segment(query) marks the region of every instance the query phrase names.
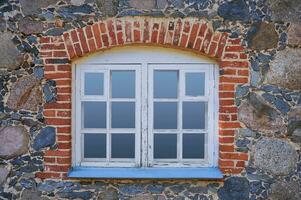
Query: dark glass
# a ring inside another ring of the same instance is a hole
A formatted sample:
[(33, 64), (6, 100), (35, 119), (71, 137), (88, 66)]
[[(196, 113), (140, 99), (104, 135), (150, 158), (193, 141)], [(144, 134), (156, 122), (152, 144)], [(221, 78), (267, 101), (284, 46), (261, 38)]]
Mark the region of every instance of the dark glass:
[(205, 129), (206, 113), (207, 103), (203, 102), (183, 102), (183, 129)]
[(85, 79), (84, 77), (85, 82), (84, 86), (86, 87), (84, 89), (85, 95), (103, 95), (104, 93), (104, 77), (103, 73), (85, 73)]
[(112, 113), (111, 111), (112, 117), (112, 128), (135, 128), (135, 103), (133, 102), (112, 102)]
[(175, 134), (155, 134), (154, 137), (154, 158), (157, 159), (176, 159), (177, 157), (177, 135)]
[(128, 134), (122, 133), (124, 134), (112, 134), (112, 138), (111, 142), (112, 148), (112, 158), (135, 158), (135, 134)]
[(135, 98), (135, 71), (112, 71), (111, 74), (112, 95), (112, 98)]
[(178, 71), (162, 70), (155, 70), (154, 73), (154, 98), (177, 98), (178, 94)]
[(186, 73), (185, 81), (186, 87), (186, 92), (185, 92), (187, 96), (202, 96), (204, 95), (205, 87), (205, 73), (201, 73), (200, 72), (196, 73)]
[(204, 158), (205, 140), (204, 134), (190, 134), (184, 133), (183, 136), (183, 158), (190, 159), (200, 159)]
[(106, 158), (106, 135), (104, 134), (84, 134), (84, 157), (87, 158)]
[(154, 129), (177, 129), (177, 102), (155, 102), (154, 105)]
[(83, 114), (84, 128), (106, 128), (106, 102), (82, 102)]

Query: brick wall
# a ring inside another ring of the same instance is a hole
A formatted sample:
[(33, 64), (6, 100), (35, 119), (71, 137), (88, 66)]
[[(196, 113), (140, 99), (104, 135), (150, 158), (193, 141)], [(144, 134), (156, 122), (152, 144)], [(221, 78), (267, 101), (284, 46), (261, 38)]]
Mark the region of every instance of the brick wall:
[(219, 111), (219, 167), (226, 174), (235, 174), (239, 173), (244, 169), (245, 163), (248, 159), (248, 153), (237, 152), (235, 145), (235, 131), (241, 127), (241, 123), (237, 119), (237, 107), (235, 104), (235, 92), (237, 85), (244, 84), (249, 82), (249, 67), (248, 56), (244, 51), (241, 39), (237, 38), (233, 39), (229, 37), (227, 33), (214, 31), (210, 22), (194, 18), (175, 19), (167, 18), (133, 17), (128, 17), (124, 18), (112, 18), (89, 25), (83, 28), (74, 29), (64, 33), (62, 36), (48, 37), (41, 37), (39, 41), (40, 55), (45, 65), (45, 78), (56, 81), (57, 91), (57, 101), (54, 103), (47, 103), (44, 107), (44, 113), (47, 125), (55, 127), (57, 133), (56, 138), (58, 147), (57, 150), (46, 150), (44, 160), (45, 167), (44, 172), (39, 172), (35, 175), (40, 178), (64, 178), (68, 170), (71, 166), (72, 153), (71, 114), (71, 81), (72, 77), (71, 66), (71, 62), (76, 59), (94, 52), (120, 46), (129, 45), (154, 45), (182, 49), (204, 55), (218, 61), (220, 67), (219, 100), (220, 104)]

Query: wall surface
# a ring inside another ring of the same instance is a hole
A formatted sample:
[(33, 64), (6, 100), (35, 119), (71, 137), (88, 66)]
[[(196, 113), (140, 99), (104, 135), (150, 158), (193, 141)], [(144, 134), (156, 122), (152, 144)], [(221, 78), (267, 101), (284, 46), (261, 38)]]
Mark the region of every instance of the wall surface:
[[(146, 200), (189, 199), (253, 200), (257, 199), (284, 200), (301, 200), (301, 13), (301, 3), (297, 0), (112, 0), (0, 0), (0, 176), (0, 199), (142, 199)], [(220, 146), (219, 165), (225, 175), (225, 179), (217, 181), (183, 180), (77, 180), (65, 179), (71, 162), (71, 62), (80, 57), (115, 46), (132, 45), (136, 43), (158, 45), (192, 51), (216, 60), (220, 66), (220, 98), (231, 99), (220, 107), (219, 124)], [(133, 28), (131, 36), (127, 31), (129, 27)], [(201, 31), (202, 24), (206, 25), (205, 31)], [(159, 39), (162, 32), (164, 40)], [(197, 29), (199, 34), (194, 36)], [(102, 22), (106, 28), (102, 29)], [(168, 39), (169, 32), (172, 37)]]

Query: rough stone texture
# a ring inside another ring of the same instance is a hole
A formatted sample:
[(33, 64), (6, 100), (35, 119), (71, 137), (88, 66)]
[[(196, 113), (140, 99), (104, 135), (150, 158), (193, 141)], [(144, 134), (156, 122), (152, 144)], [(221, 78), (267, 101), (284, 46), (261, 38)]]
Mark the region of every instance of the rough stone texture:
[(143, 195), (138, 195), (131, 198), (129, 199), (132, 200), (154, 200), (154, 197), (150, 194), (141, 194)]
[(46, 28), (45, 26), (42, 22), (38, 21), (32, 20), (29, 18), (24, 18), (19, 21), (19, 30), (23, 33), (28, 35), (29, 34), (34, 34), (44, 32), (42, 31)]
[(276, 48), (278, 44), (278, 35), (275, 29), (275, 25), (272, 23), (259, 22), (252, 24), (252, 26), (248, 33), (247, 39), (248, 41), (248, 46), (253, 49), (258, 50), (262, 50)]
[(294, 23), (290, 25), (288, 29), (288, 43), (291, 45), (295, 45), (293, 46), (297, 45), (297, 46), (301, 45), (301, 23)]
[(8, 159), (13, 158), (20, 155), (25, 154), (28, 150), (29, 137), (26, 130), (22, 127), (18, 127), (8, 126), (10, 127), (5, 127), (0, 129), (0, 158)]
[(85, 0), (71, 0), (71, 2), (70, 0), (71, 4), (78, 6), (79, 6), (85, 3)]
[(218, 15), (219, 15), (225, 19), (228, 20), (240, 20), (245, 21), (249, 20), (249, 10), (244, 0), (236, 0), (234, 1), (226, 2), (219, 6), (218, 11)]
[(40, 13), (42, 8), (45, 8), (49, 6), (50, 5), (54, 4), (59, 1), (57, 0), (42, 0), (44, 1), (38, 0), (20, 0), (21, 6), (22, 6), (22, 10), (24, 15), (34, 15)]
[(99, 194), (101, 195), (98, 196), (98, 200), (118, 200), (118, 191), (112, 188), (109, 188), (109, 189)]
[(96, 2), (100, 10), (103, 14), (103, 15), (108, 16), (113, 16), (117, 14), (116, 4), (117, 6), (118, 2), (117, 0), (96, 0)]
[(285, 181), (281, 181), (283, 182), (279, 182), (272, 184), (271, 189), (271, 193), (268, 199), (271, 200), (297, 200), (301, 199), (301, 185), (297, 183), (299, 182), (293, 181), (287, 182)]
[(285, 21), (294, 22), (301, 21), (300, 14), (301, 7), (300, 2), (299, 0), (267, 0), (268, 4), (272, 12), (272, 19), (278, 21)]
[(288, 114), (288, 118), (289, 120), (288, 125), (288, 129), (287, 133), (290, 138), (293, 142), (300, 143), (301, 143), (301, 108), (300, 106), (292, 109)]
[(239, 121), (243, 122), (247, 127), (255, 131), (257, 131), (267, 133), (275, 132), (279, 131), (281, 132), (285, 131), (286, 128), (283, 119), (279, 113), (273, 108), (266, 104), (262, 98), (263, 97), (261, 97), (255, 93), (251, 93), (248, 99), (243, 101), (239, 107), (238, 110), (238, 117)]
[(277, 86), (282, 87), (293, 90), (301, 90), (301, 78), (300, 80), (301, 74), (301, 49), (298, 49), (288, 48), (286, 49), (281, 51), (277, 53), (275, 58), (271, 63), (270, 71), (267, 74), (266, 82)]
[(221, 200), (249, 200), (249, 182), (246, 178), (242, 177), (230, 177), (224, 182), (224, 186), (218, 190), (218, 196), (220, 199)]
[(46, 147), (52, 146), (55, 142), (56, 135), (55, 128), (51, 127), (47, 127), (42, 129), (41, 129), (40, 133), (37, 135), (35, 139), (33, 144), (33, 148), (38, 151), (39, 150)]
[(23, 77), (20, 79), (15, 83), (14, 84), (11, 89), (10, 95), (8, 98), (7, 105), (12, 109), (17, 110), (21, 109), (33, 111), (37, 111), (38, 110), (38, 106), (42, 103), (42, 92), (40, 86), (40, 81), (35, 76), (31, 75), (32, 76), (27, 76)]
[(0, 33), (0, 68), (15, 69), (19, 67), (22, 63), (23, 61), (23, 57), (19, 51), (17, 49), (11, 39), (15, 36), (12, 33), (8, 32), (3, 32), (5, 33)]
[(151, 9), (155, 8), (155, 4), (156, 4), (155, 0), (143, 0), (145, 1), (137, 0), (130, 0), (129, 3), (130, 6), (134, 8), (141, 9), (151, 10)]
[(287, 175), (295, 169), (298, 157), (297, 153), (293, 146), (286, 141), (281, 139), (271, 138), (263, 138), (256, 143), (254, 150), (254, 162), (255, 166), (274, 175)]
[(46, 200), (49, 199), (45, 197), (41, 197), (42, 193), (38, 191), (34, 190), (29, 190), (27, 189), (23, 191), (21, 197), (22, 200)]
[(10, 172), (10, 170), (5, 167), (4, 167), (0, 165), (0, 186), (4, 183), (5, 183), (6, 180)]

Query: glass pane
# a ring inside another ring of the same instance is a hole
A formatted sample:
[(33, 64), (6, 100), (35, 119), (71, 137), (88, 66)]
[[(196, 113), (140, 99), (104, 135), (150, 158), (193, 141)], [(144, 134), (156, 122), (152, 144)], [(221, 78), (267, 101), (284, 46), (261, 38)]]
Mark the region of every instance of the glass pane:
[(154, 105), (154, 129), (177, 129), (177, 102), (155, 102)]
[(111, 74), (112, 94), (112, 98), (135, 98), (135, 71), (112, 71)]
[(112, 124), (112, 128), (135, 128), (135, 103), (133, 102), (112, 102)]
[(112, 146), (112, 158), (135, 158), (135, 134), (126, 134), (122, 133), (124, 134), (112, 134), (111, 144)]
[(155, 134), (154, 137), (154, 158), (161, 159), (173, 159), (177, 158), (177, 135), (175, 134)]
[(104, 134), (84, 134), (84, 157), (87, 158), (105, 158), (106, 156), (106, 135)]
[(104, 77), (103, 73), (85, 73), (85, 75), (84, 82), (85, 80), (84, 87), (85, 87), (84, 90), (85, 95), (103, 95), (104, 91)]
[(199, 158), (204, 158), (204, 153), (205, 139), (204, 134), (185, 134), (184, 132), (183, 137), (183, 158), (190, 159)]
[(205, 73), (186, 73), (185, 83), (186, 85), (186, 92), (185, 92), (187, 96), (202, 96), (204, 95), (205, 85)]
[(106, 128), (106, 102), (82, 102), (83, 108), (82, 106), (83, 112), (83, 122), (84, 128)]
[(170, 71), (164, 70), (166, 71), (160, 70), (155, 70), (154, 73), (154, 98), (177, 98), (178, 94), (178, 71)]
[(183, 102), (183, 128), (186, 129), (205, 129), (206, 114), (207, 110), (206, 112), (207, 103), (203, 102)]

